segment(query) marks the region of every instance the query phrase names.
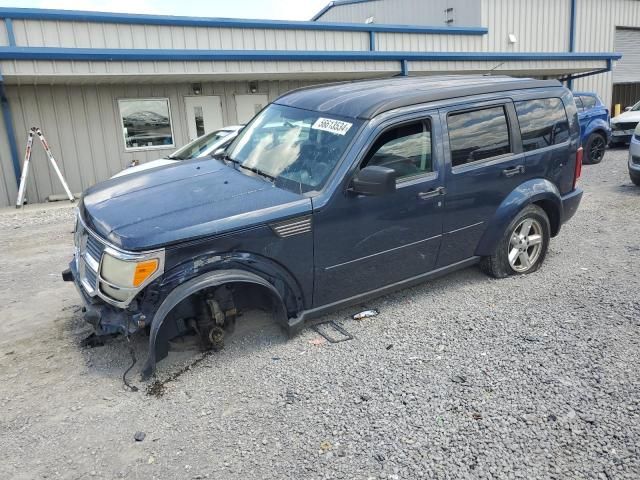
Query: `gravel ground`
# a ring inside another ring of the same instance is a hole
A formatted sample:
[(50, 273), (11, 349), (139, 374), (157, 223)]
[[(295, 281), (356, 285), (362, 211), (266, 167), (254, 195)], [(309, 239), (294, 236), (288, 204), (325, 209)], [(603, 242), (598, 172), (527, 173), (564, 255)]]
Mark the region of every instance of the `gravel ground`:
[[(58, 278), (71, 253), (72, 210), (66, 206), (0, 212), (0, 446), (2, 479), (66, 478), (373, 479), (457, 478), (600, 479), (640, 478), (640, 376), (638, 372), (640, 316), (640, 189), (632, 186), (626, 173), (625, 150), (612, 150), (601, 165), (584, 167), (582, 185), (587, 190), (578, 214), (552, 242), (544, 267), (533, 275), (492, 281), (474, 268), (368, 303), (381, 315), (357, 322), (347, 318), (358, 308), (327, 317), (340, 322), (356, 338), (339, 344), (322, 343), (310, 328), (288, 341), (262, 312), (247, 313), (223, 352), (205, 356), (181, 347), (159, 365), (158, 379), (170, 379), (152, 396), (138, 379), (140, 361), (130, 376), (140, 389), (136, 394), (123, 388), (121, 377), (131, 360), (124, 340), (89, 350), (79, 345), (88, 330), (79, 317), (79, 300), (74, 288)], [(143, 360), (146, 346), (144, 337), (133, 341), (134, 352)], [(147, 435), (138, 443), (133, 435), (140, 431)]]

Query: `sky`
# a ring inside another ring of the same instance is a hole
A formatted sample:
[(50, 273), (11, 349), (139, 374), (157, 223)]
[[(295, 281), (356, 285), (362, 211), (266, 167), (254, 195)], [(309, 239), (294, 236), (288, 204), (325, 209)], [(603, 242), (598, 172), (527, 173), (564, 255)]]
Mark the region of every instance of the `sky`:
[(297, 20), (310, 20), (312, 16), (325, 6), (330, 0), (178, 0), (30, 0), (0, 0), (0, 7), (23, 7), (76, 10), (85, 10), (166, 15), (268, 19)]

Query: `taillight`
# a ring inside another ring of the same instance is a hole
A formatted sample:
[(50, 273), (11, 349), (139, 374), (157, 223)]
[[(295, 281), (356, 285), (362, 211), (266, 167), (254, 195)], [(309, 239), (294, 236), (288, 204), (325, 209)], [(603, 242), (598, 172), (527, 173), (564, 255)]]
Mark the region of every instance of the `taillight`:
[(583, 148), (579, 147), (576, 152), (576, 160), (574, 176), (573, 188), (575, 189), (576, 186), (578, 181), (581, 176), (583, 156)]

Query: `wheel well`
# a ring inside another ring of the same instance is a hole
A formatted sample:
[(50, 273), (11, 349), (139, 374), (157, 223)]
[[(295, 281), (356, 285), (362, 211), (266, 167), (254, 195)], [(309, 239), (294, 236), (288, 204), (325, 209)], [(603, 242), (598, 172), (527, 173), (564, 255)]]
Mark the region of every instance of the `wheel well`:
[(206, 298), (215, 298), (225, 310), (232, 310), (240, 312), (255, 309), (259, 309), (273, 312), (275, 320), (280, 320), (279, 315), (284, 314), (281, 300), (270, 290), (262, 285), (249, 282), (230, 282), (224, 284), (206, 287), (193, 293), (182, 300), (168, 313), (167, 318), (174, 321), (184, 318), (195, 317), (202, 314), (203, 309), (206, 309)]
[(549, 219), (551, 230), (551, 235), (552, 237), (556, 236), (559, 232), (560, 228), (560, 215), (558, 207), (550, 200), (540, 200), (533, 203), (544, 210), (547, 215)]
[(594, 129), (590, 134), (591, 135), (595, 133), (603, 137), (605, 140), (606, 142), (607, 135), (606, 137), (606, 132), (600, 128), (596, 128), (598, 129)]

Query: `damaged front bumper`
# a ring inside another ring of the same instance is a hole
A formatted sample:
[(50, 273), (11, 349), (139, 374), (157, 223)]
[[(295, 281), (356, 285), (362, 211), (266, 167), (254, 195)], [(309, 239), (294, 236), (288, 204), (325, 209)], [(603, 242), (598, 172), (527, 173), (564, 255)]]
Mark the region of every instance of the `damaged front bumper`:
[(112, 306), (105, 302), (97, 296), (93, 297), (89, 296), (81, 283), (79, 274), (76, 268), (76, 262), (75, 259), (69, 264), (69, 268), (62, 272), (62, 277), (64, 281), (69, 281), (73, 282), (84, 303), (82, 310), (85, 320), (94, 327), (96, 335), (130, 334), (145, 326), (145, 317), (142, 313), (133, 311), (129, 309), (123, 309)]

